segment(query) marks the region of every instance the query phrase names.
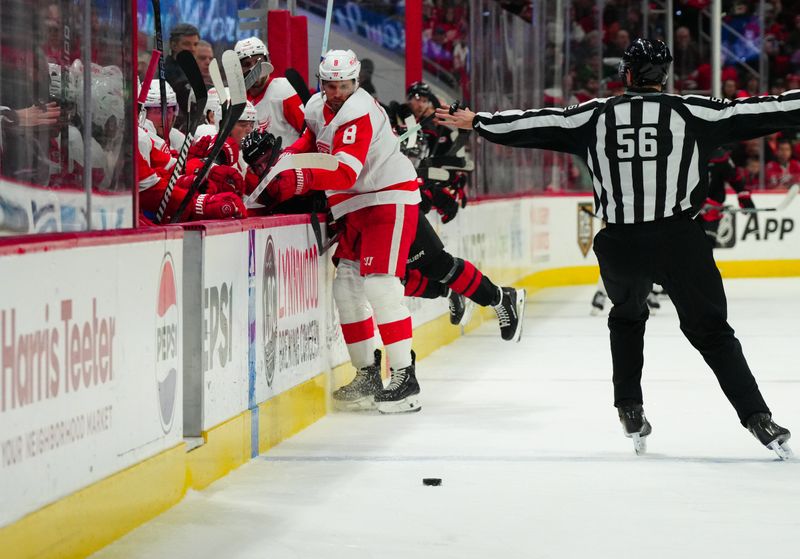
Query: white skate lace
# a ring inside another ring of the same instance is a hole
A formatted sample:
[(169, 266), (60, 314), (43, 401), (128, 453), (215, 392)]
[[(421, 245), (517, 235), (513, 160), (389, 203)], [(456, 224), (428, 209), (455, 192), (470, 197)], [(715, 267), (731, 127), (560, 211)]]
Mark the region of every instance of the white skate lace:
[(406, 369), (402, 369), (398, 370), (392, 370), (390, 382), (385, 391), (390, 391), (398, 389), (405, 381), (407, 374)]
[(511, 325), (511, 319), (509, 315), (508, 310), (502, 303), (502, 298), (501, 303), (494, 307), (494, 309), (498, 317), (500, 327), (502, 328), (507, 327)]

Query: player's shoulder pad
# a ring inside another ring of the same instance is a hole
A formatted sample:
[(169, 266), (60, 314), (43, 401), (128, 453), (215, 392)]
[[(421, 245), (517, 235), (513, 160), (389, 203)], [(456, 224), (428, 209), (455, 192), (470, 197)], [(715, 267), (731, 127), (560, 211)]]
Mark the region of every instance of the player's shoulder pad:
[(304, 108), (305, 114), (308, 116), (313, 114), (317, 114), (321, 117), (324, 105), (324, 101), (323, 94), (319, 92), (312, 95), (309, 99)]
[(268, 93), (270, 98), (285, 100), (297, 94), (297, 93), (288, 80), (284, 77), (276, 77), (270, 83)]
[(332, 123), (339, 125), (355, 120), (369, 114), (370, 108), (376, 106), (374, 98), (364, 90), (359, 87), (353, 94), (342, 106), (334, 118)]

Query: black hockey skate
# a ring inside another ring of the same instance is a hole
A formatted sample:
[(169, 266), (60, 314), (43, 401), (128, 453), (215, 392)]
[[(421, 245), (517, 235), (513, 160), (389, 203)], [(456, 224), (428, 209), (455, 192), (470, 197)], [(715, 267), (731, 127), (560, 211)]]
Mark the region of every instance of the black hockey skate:
[(509, 287), (501, 287), (501, 299), (499, 304), (493, 306), (498, 318), (502, 339), (508, 341), (519, 342), (521, 337), (524, 319), (526, 292), (524, 289), (516, 289)]
[(402, 369), (391, 369), (390, 385), (373, 396), (379, 412), (383, 414), (406, 413), (420, 411), (421, 407), (419, 399), (420, 388), (415, 376), (415, 352), (411, 352), (412, 361), (411, 365)]
[(466, 308), (465, 297), (451, 289), (448, 295), (448, 302), (450, 317), (450, 321), (452, 325), (459, 325), (461, 322), (464, 316)]
[(354, 379), (348, 384), (341, 387), (332, 393), (335, 408), (344, 411), (358, 411), (375, 409), (374, 396), (383, 389), (381, 374), (381, 350), (375, 350), (375, 357), (374, 364), (358, 370)]
[(776, 424), (772, 419), (770, 414), (761, 412), (752, 415), (746, 420), (747, 428), (763, 445), (772, 450), (778, 455), (781, 460), (787, 460), (793, 456), (791, 449), (786, 442), (791, 438), (791, 434), (789, 430)]
[(642, 404), (626, 404), (618, 408), (618, 414), (625, 436), (632, 439), (634, 444), (634, 449), (637, 455), (645, 454), (647, 449), (646, 441), (646, 437), (651, 434), (652, 428), (644, 413)]
[(606, 295), (603, 291), (597, 290), (594, 295), (591, 304), (592, 308), (591, 311), (591, 315), (595, 316), (602, 312), (604, 308), (606, 299)]

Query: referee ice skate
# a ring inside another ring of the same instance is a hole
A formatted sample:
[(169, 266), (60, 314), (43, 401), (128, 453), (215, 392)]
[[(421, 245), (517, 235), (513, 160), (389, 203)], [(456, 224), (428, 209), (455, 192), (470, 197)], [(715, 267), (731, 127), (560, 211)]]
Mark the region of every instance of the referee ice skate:
[(800, 89), (777, 96), (765, 96), (728, 101), (692, 95), (683, 96), (661, 93), (673, 58), (664, 42), (638, 39), (628, 47), (619, 66), (627, 91), (619, 97), (597, 99), (565, 109), (513, 110), (489, 114), (460, 110), (451, 116), (446, 109), (437, 109), (438, 122), (463, 128), (471, 127), (486, 140), (515, 147), (540, 148), (576, 154), (586, 162), (593, 178), (595, 212), (609, 224), (595, 236), (595, 250), (608, 294), (614, 305), (609, 317), (615, 403), (627, 436), (633, 437), (640, 451), (651, 428), (642, 410), (643, 339), (648, 312), (646, 299), (653, 282), (664, 285), (676, 307), (683, 333), (708, 363), (742, 423), (763, 444), (775, 450), (782, 458), (788, 457), (789, 431), (774, 423), (732, 328), (727, 324), (727, 306), (722, 281), (701, 225), (693, 219), (708, 195), (707, 165), (714, 149), (723, 144), (753, 138), (800, 125)]

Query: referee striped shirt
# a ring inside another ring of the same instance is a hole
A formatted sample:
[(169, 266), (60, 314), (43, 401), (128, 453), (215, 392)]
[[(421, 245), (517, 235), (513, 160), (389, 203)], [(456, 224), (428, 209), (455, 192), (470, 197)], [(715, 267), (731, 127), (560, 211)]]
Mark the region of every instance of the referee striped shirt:
[(512, 110), (493, 113), (477, 113), (472, 125), (478, 134), (490, 141), (510, 146), (545, 149), (575, 154), (585, 161), (592, 175), (596, 214), (610, 223), (626, 224), (652, 221), (690, 211), (698, 211), (707, 197), (708, 185), (707, 164), (714, 149), (724, 144), (758, 137), (800, 125), (800, 89), (777, 96), (752, 97), (731, 101), (692, 95), (685, 96), (629, 89), (623, 96), (597, 99), (563, 109)]

